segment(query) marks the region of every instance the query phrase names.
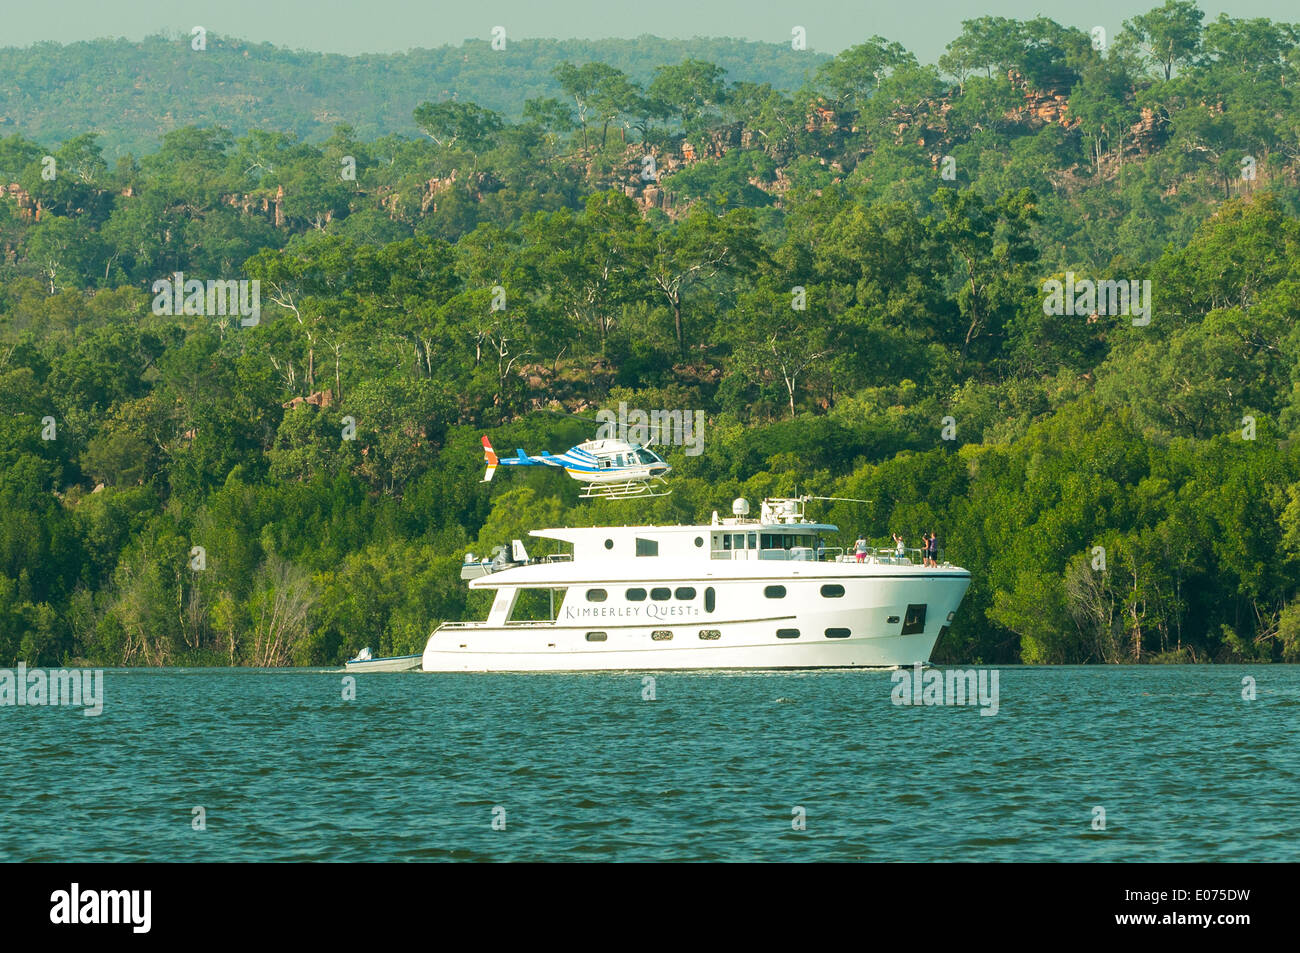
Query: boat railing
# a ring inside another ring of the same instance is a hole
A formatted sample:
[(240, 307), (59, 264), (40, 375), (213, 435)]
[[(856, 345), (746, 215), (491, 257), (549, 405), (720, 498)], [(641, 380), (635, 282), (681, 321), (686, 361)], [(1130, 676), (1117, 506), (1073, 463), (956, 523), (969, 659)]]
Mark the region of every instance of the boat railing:
[(812, 561), (835, 562), (844, 552), (843, 547), (820, 547), (797, 546), (789, 548), (741, 549), (715, 548), (710, 551), (711, 558), (721, 560), (749, 560)]
[(815, 561), (815, 555), (812, 547), (793, 547), (789, 549), (781, 548), (751, 549), (712, 549), (710, 554), (712, 559), (725, 560), (774, 560)]
[[(857, 563), (856, 549), (840, 547), (823, 547), (819, 550), (809, 547), (791, 547), (793, 548), (743, 549), (715, 548), (710, 551), (711, 558), (717, 560), (750, 560), (815, 561), (843, 563)], [(920, 565), (924, 563), (924, 550), (909, 546), (900, 557), (895, 547), (870, 547), (860, 562), (878, 565)], [(942, 550), (938, 559), (941, 565), (947, 565)]]
[[(924, 561), (923, 551), (919, 548), (906, 548), (903, 554), (899, 555), (895, 547), (875, 547), (867, 549), (861, 562), (865, 564), (884, 565), (918, 565)], [(842, 563), (855, 563), (859, 561), (855, 549), (849, 549), (844, 554), (837, 557), (835, 561)]]

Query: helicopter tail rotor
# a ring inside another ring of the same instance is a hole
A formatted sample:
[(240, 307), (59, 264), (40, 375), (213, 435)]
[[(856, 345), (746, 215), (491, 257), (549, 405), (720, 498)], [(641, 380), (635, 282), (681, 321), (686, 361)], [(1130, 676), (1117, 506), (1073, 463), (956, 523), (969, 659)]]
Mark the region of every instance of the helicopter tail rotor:
[(485, 434), (482, 438), (485, 460), (487, 466), (485, 474), (481, 482), (488, 482), (492, 480), (499, 463), (498, 457), (491, 445), (488, 437)]

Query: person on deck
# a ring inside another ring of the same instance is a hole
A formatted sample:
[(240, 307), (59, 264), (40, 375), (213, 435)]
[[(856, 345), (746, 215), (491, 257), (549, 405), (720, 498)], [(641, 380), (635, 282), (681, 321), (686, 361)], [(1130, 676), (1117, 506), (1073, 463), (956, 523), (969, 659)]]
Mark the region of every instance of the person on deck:
[(859, 537), (855, 544), (856, 561), (860, 563), (864, 562), (867, 550), (867, 544), (864, 537)]

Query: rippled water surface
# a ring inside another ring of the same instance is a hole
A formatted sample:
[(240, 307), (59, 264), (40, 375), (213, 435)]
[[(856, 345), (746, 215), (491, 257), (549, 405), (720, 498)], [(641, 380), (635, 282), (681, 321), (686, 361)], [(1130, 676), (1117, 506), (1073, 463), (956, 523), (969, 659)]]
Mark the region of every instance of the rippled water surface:
[[(0, 790), (0, 860), (844, 860), (899, 861), (999, 860), (1296, 860), (1300, 855), (1300, 666), (1136, 668), (1001, 668), (998, 714), (981, 717), (978, 707), (906, 707), (892, 704), (890, 672), (657, 674), (650, 701), (640, 673), (565, 675), (370, 674), (357, 677), (357, 700), (344, 700), (340, 673), (293, 670), (108, 670), (101, 717), (66, 708), (0, 707), (5, 772)], [(1242, 699), (1243, 676), (1257, 680), (1257, 699)], [(205, 809), (207, 830), (192, 830), (193, 807)], [(1092, 830), (1096, 806), (1105, 808), (1105, 831)], [(806, 830), (793, 829), (796, 807), (806, 811)]]

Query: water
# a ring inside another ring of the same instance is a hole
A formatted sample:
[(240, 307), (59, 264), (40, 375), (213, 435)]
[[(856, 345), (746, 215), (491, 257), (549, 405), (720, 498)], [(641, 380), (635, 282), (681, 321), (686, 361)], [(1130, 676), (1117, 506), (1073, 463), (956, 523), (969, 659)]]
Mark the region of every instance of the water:
[[(1026, 860), (1083, 861), (1296, 860), (1300, 843), (1300, 666), (1001, 668), (999, 714), (981, 717), (978, 707), (901, 707), (890, 703), (891, 674), (868, 672), (657, 674), (654, 701), (643, 700), (642, 674), (530, 675), (358, 675), (356, 701), (343, 701), (339, 673), (290, 670), (111, 670), (105, 673), (106, 709), (97, 719), (63, 708), (0, 708), (5, 773), (0, 788), (0, 860), (74, 861), (407, 860)], [(1244, 675), (1257, 679), (1257, 700), (1242, 700)], [(1106, 830), (1092, 830), (1094, 805), (1106, 809)], [(196, 805), (206, 809), (206, 831), (191, 829)], [(792, 829), (793, 808), (806, 810), (806, 831)], [(497, 806), (504, 808), (505, 831), (491, 829)]]

